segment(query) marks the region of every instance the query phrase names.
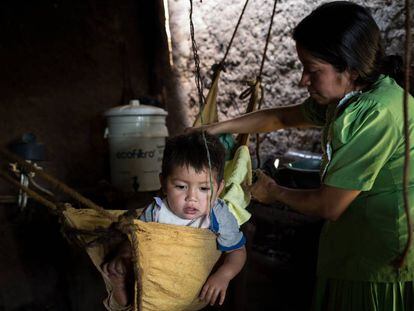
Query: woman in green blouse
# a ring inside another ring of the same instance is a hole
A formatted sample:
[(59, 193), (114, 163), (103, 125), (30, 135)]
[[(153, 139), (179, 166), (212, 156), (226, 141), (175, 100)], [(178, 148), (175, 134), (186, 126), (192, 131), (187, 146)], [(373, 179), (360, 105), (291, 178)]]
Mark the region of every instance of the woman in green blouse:
[[(294, 30), (293, 38), (296, 42), (297, 54), (304, 68), (299, 85), (308, 89), (309, 98), (300, 105), (262, 110), (234, 119), (202, 127), (212, 133), (253, 133), (274, 131), (282, 128), (319, 126), (323, 127), (322, 143), (324, 154), (321, 171), (321, 188), (309, 190), (291, 189), (280, 186), (264, 174), (260, 174), (257, 182), (251, 189), (253, 198), (265, 203), (280, 201), (305, 214), (319, 215), (327, 220), (321, 233), (319, 250), (314, 310), (414, 310), (414, 251), (410, 250), (403, 267), (397, 268), (394, 262), (401, 255), (407, 242), (407, 228), (402, 192), (404, 153), (403, 120), (403, 90), (394, 79), (382, 71), (386, 58), (381, 45), (379, 28), (370, 14), (365, 8), (351, 2), (338, 1), (323, 4), (301, 21)], [(409, 181), (410, 211), (414, 211), (414, 166), (411, 166)], [(410, 136), (414, 143), (414, 99), (410, 97)], [(410, 148), (411, 159), (414, 159), (414, 147)]]

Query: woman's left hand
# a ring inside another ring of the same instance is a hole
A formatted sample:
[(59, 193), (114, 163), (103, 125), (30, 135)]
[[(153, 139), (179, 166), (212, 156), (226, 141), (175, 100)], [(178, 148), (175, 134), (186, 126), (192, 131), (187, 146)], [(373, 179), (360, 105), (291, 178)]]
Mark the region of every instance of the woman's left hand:
[(276, 195), (278, 186), (276, 182), (262, 171), (259, 169), (255, 171), (257, 179), (257, 181), (249, 187), (250, 192), (253, 199), (262, 203), (268, 204), (276, 202)]

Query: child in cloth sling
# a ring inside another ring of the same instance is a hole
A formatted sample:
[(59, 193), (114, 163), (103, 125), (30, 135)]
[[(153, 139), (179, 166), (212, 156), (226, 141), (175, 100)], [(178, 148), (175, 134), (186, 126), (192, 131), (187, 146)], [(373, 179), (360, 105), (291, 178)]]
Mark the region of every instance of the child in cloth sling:
[[(225, 152), (224, 148), (216, 136), (205, 133), (210, 159), (208, 159), (202, 132), (195, 132), (190, 134), (182, 135), (171, 138), (167, 141), (163, 156), (162, 171), (160, 177), (164, 198), (155, 197), (153, 202), (146, 208), (139, 219), (146, 222), (155, 222), (200, 228), (208, 228), (217, 235), (217, 246), (223, 253), (224, 259), (222, 264), (206, 281), (200, 294), (200, 299), (213, 305), (217, 301), (221, 305), (224, 301), (229, 282), (240, 272), (246, 260), (245, 238), (239, 227), (236, 219), (230, 211), (224, 201), (218, 198), (224, 187), (223, 175), (225, 160)], [(131, 251), (129, 243), (124, 243), (115, 258), (102, 266), (103, 271), (109, 277), (113, 290), (104, 302), (108, 310), (128, 310), (130, 302), (128, 283), (132, 278), (131, 261)], [(209, 161), (211, 166), (211, 175), (210, 177)]]

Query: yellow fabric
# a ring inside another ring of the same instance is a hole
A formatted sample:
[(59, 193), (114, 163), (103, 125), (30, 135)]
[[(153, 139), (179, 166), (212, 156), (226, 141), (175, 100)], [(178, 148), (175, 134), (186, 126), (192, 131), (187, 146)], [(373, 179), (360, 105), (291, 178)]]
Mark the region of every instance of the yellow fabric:
[(251, 185), (252, 181), (252, 173), (250, 153), (247, 146), (243, 145), (237, 149), (232, 160), (226, 162), (224, 173), (225, 187), (221, 197), (226, 203), (228, 205), (229, 209), (236, 218), (238, 222), (239, 226), (248, 221), (251, 215), (246, 209), (250, 201), (250, 194), (243, 189), (242, 185)]
[(137, 231), (136, 232), (139, 268), (143, 291), (142, 302), (142, 310), (155, 311), (199, 310), (207, 305), (199, 301), (198, 297), (205, 282), (221, 253), (217, 250), (216, 237), (210, 230), (187, 227), (144, 222), (136, 220)]
[[(112, 223), (111, 221), (94, 210), (90, 209), (80, 209), (68, 208), (63, 212), (67, 224), (71, 227), (75, 229), (87, 230), (92, 231), (98, 228), (108, 228)], [(102, 272), (101, 266), (103, 263), (106, 256), (116, 245), (105, 245), (99, 244), (99, 245), (85, 249), (90, 258), (97, 269), (101, 274), (105, 284), (108, 294), (104, 302), (105, 307), (109, 310), (114, 311), (132, 310), (132, 307), (127, 308), (121, 307), (113, 308), (113, 302), (110, 301), (111, 297), (112, 287), (109, 278)], [(77, 237), (81, 242), (86, 243), (91, 242), (93, 238), (86, 235), (78, 235)], [(117, 216), (119, 216), (126, 212), (123, 210), (114, 210), (109, 212)]]
[(214, 123), (218, 121), (218, 114), (216, 101), (218, 90), (218, 83), (221, 71), (220, 69), (217, 69), (212, 85), (209, 91), (205, 101), (205, 104), (201, 113), (202, 113), (203, 119), (201, 123), (201, 119), (200, 114), (195, 121), (193, 126), (199, 126), (203, 124), (207, 124)]
[[(248, 105), (246, 109), (246, 114), (254, 111), (257, 110), (262, 99), (262, 89), (261, 82), (260, 80), (256, 80), (251, 82), (251, 87), (246, 94), (250, 94), (249, 101)], [(249, 134), (245, 133), (244, 134), (240, 134), (238, 135), (236, 140), (238, 146), (247, 145), (249, 141)]]
[[(63, 212), (66, 219), (67, 224), (76, 229), (89, 230), (94, 230), (98, 228), (105, 228), (109, 227), (112, 223), (111, 221), (94, 210), (90, 209), (82, 209), (68, 208)], [(101, 246), (95, 247), (91, 247), (86, 249), (95, 266), (96, 266), (101, 273), (103, 272), (100, 267), (103, 262), (105, 256), (109, 250), (100, 245)], [(85, 243), (91, 242), (94, 238), (83, 235), (78, 237), (79, 240)], [(118, 216), (126, 212), (122, 210), (114, 210), (112, 211), (108, 211), (115, 215)]]
[[(135, 232), (128, 237), (137, 251), (137, 261), (142, 287), (142, 291), (139, 302), (141, 306), (140, 311), (166, 311), (199, 310), (206, 305), (197, 300), (201, 289), (221, 253), (217, 250), (216, 237), (210, 230), (154, 223), (147, 223), (134, 219)], [(93, 230), (97, 228), (106, 228), (111, 225), (111, 221), (102, 216), (94, 210), (86, 209), (81, 210), (68, 208), (64, 213), (68, 224), (76, 229)], [(100, 267), (111, 247), (100, 245), (86, 249), (94, 264), (101, 273), (107, 286), (108, 294), (112, 291), (108, 278), (103, 273)], [(109, 211), (118, 216), (126, 211)], [(90, 238), (82, 236), (81, 240), (88, 242)], [(137, 305), (132, 309), (137, 311)]]

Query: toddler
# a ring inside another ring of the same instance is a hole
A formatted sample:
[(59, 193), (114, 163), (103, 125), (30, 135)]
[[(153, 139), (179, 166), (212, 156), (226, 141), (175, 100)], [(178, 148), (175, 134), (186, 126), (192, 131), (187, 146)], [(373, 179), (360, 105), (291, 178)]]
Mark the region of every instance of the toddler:
[[(209, 229), (217, 235), (217, 246), (223, 253), (223, 263), (214, 273), (209, 276), (200, 293), (200, 299), (214, 305), (217, 301), (221, 305), (224, 301), (229, 282), (240, 272), (246, 260), (245, 238), (239, 227), (236, 219), (222, 200), (218, 198), (224, 187), (223, 177), (225, 160), (225, 150), (217, 137), (210, 134), (204, 133), (209, 152), (208, 157), (202, 132), (194, 132), (168, 139), (165, 147), (160, 177), (164, 198), (155, 197), (153, 203), (148, 206), (139, 219), (146, 222), (155, 222)], [(111, 261), (103, 265), (103, 271), (108, 275), (114, 289), (106, 301), (107, 308), (111, 310), (126, 310), (129, 300), (127, 287), (128, 279), (131, 273), (129, 268), (130, 264), (131, 254), (129, 243), (125, 243), (116, 257)]]

